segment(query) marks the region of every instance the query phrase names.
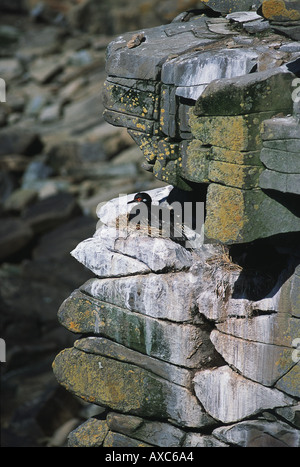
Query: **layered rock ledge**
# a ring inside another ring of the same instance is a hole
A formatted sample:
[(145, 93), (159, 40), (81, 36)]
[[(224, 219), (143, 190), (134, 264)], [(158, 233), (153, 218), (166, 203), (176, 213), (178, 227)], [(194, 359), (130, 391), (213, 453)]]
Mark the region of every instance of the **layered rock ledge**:
[[(197, 248), (188, 250), (167, 238), (145, 237), (140, 231), (132, 232), (116, 228), (116, 219), (120, 217), (119, 204), (127, 209), (127, 204), (115, 199), (103, 206), (98, 212), (101, 224), (93, 237), (80, 243), (71, 254), (97, 275), (71, 294), (61, 306), (58, 315), (62, 325), (78, 336), (73, 348), (65, 349), (56, 357), (53, 367), (57, 379), (67, 390), (89, 402), (106, 408), (105, 418), (93, 417), (70, 434), (69, 446), (229, 446), (233, 445), (298, 446), (300, 433), (296, 414), (299, 409), (299, 365), (295, 358), (295, 340), (299, 334), (299, 284), (300, 271), (293, 251), (287, 256), (286, 265), (269, 292), (259, 299), (251, 300), (251, 288), (267, 279), (267, 275), (249, 272), (246, 281), (242, 276), (248, 272), (230, 261), (223, 246), (199, 244)], [(150, 191), (154, 202), (163, 201), (171, 188)]]
[(97, 210), (99, 221), (94, 236), (82, 241), (71, 254), (95, 275), (65, 299), (58, 312), (60, 324), (79, 336), (73, 347), (62, 351), (52, 364), (56, 378), (67, 390), (88, 402), (104, 408), (102, 414), (91, 418), (69, 434), (69, 446), (126, 447), (228, 447), (233, 446), (300, 447), (299, 404), (300, 269), (299, 230), (299, 105), (292, 92), (299, 72), (300, 47), (297, 41), (298, 14), (293, 2), (265, 0), (257, 11), (249, 11), (253, 2), (240, 2), (247, 11), (239, 12), (236, 1), (215, 2), (208, 0), (200, 10), (182, 13), (171, 24), (120, 36), (108, 46), (105, 100), (105, 118), (112, 124), (125, 127), (144, 152), (144, 167), (169, 185), (149, 192), (155, 205), (169, 205), (173, 200), (203, 203), (204, 227), (197, 232), (186, 229), (189, 242), (184, 246), (163, 236), (127, 227), (128, 202), (134, 194), (114, 199)]

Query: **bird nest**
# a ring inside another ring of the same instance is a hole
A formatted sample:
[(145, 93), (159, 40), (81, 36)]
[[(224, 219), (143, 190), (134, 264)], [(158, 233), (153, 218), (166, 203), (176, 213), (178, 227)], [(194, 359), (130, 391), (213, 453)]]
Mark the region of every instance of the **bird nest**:
[(150, 225), (146, 222), (141, 222), (137, 223), (133, 221), (129, 221), (129, 214), (120, 214), (116, 219), (115, 226), (117, 230), (127, 231), (128, 233), (137, 232), (144, 236), (158, 237), (163, 238), (167, 238), (162, 230), (157, 227)]

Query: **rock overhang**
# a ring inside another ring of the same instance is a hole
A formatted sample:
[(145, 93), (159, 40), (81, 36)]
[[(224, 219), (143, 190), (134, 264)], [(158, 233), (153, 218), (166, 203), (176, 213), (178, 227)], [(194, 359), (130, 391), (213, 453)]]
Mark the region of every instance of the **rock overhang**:
[[(283, 166), (276, 170), (265, 165), (264, 145), (264, 133), (270, 122), (293, 114), (295, 105), (292, 99), (296, 65), (300, 55), (300, 51), (289, 38), (275, 34), (270, 25), (261, 15), (254, 12), (234, 13), (225, 17), (211, 18), (202, 13), (197, 12), (188, 19), (178, 17), (170, 24), (120, 36), (109, 45), (107, 53), (107, 77), (104, 94), (105, 119), (114, 125), (127, 127), (129, 133), (142, 150), (145, 158), (143, 167), (160, 180), (186, 191), (201, 191), (201, 201), (206, 200), (207, 214), (205, 227), (207, 241), (228, 243), (243, 243), (289, 231), (299, 232), (299, 218), (281, 197), (283, 193), (289, 193), (293, 197), (298, 195), (299, 167), (286, 177)], [(253, 24), (264, 20), (268, 27), (261, 37), (247, 32), (249, 24)], [(143, 39), (136, 47), (129, 47), (130, 40), (139, 33)], [(286, 217), (285, 227), (274, 225), (274, 219), (280, 215)], [(272, 196), (273, 189), (279, 192), (279, 201)], [(263, 220), (264, 228), (259, 230), (259, 225)], [(259, 220), (253, 223), (253, 216)], [(235, 206), (234, 212), (230, 206)]]

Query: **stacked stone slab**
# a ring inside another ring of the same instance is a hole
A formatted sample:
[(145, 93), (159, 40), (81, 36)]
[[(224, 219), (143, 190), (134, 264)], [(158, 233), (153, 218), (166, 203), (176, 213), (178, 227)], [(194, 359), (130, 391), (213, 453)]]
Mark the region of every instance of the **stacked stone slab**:
[[(128, 206), (116, 199), (99, 209), (98, 214), (102, 223), (93, 237), (79, 244), (71, 254), (93, 272), (97, 263), (97, 277), (88, 281), (66, 299), (59, 311), (59, 319), (62, 325), (79, 336), (73, 348), (65, 349), (56, 357), (53, 368), (59, 382), (77, 396), (107, 409), (106, 417), (89, 419), (69, 435), (69, 446), (139, 447), (156, 446), (164, 447), (227, 446), (233, 445), (300, 446), (300, 432), (297, 417), (299, 410), (299, 358), (296, 346), (300, 331), (299, 310), (299, 292), (300, 270), (292, 250), (286, 267), (267, 296), (258, 300), (250, 300), (242, 289), (237, 293), (235, 284), (242, 279), (243, 270), (229, 261), (221, 245), (202, 245), (196, 250), (188, 250), (166, 238), (145, 236), (139, 231), (116, 229), (116, 221)], [(163, 200), (170, 187), (149, 192), (155, 201)]]

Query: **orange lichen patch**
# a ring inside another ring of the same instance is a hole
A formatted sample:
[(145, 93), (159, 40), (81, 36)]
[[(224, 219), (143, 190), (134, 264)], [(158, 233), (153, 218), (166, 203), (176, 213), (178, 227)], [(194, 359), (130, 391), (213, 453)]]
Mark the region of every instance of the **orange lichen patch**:
[[(299, 385), (300, 377), (300, 366), (299, 362), (294, 365), (292, 369), (281, 378), (277, 383), (275, 387), (293, 396), (300, 397), (300, 389)], [(290, 353), (290, 358), (292, 358), (292, 356)]]
[(205, 226), (205, 232), (208, 237), (213, 239), (217, 239), (222, 242), (226, 243), (239, 241), (244, 226), (247, 221), (247, 216), (245, 216), (245, 209), (243, 196), (243, 192), (240, 190), (215, 184), (211, 184), (209, 187), (207, 197), (207, 218)]
[(209, 178), (211, 181), (224, 184), (228, 186), (249, 189), (253, 188), (258, 186), (258, 182), (259, 176), (263, 169), (263, 168), (252, 166), (237, 164), (233, 164), (225, 162), (215, 161), (211, 161), (209, 165)]
[(68, 324), (68, 329), (72, 332), (76, 333), (80, 333), (81, 331), (81, 326), (77, 323), (73, 321), (70, 320)]
[(234, 150), (246, 150), (248, 145), (248, 129), (245, 120), (242, 116), (235, 116), (231, 117), (227, 116), (223, 117), (198, 117), (191, 116), (190, 123), (193, 135), (198, 139), (200, 139), (203, 143), (215, 146), (228, 148)]
[(300, 12), (288, 6), (288, 2), (281, 0), (265, 0), (262, 6), (262, 10), (264, 17), (270, 20), (276, 21), (277, 20), (284, 20), (289, 21), (287, 20), (298, 21), (300, 18)]
[(53, 367), (54, 372), (59, 382), (65, 386), (67, 390), (90, 402), (96, 403), (110, 407), (117, 410), (122, 410), (126, 411), (139, 409), (140, 406), (145, 397), (142, 379), (142, 375), (139, 369), (129, 372), (128, 365), (118, 362), (114, 362), (110, 359), (85, 353), (73, 348), (62, 351), (56, 358)]
[(73, 446), (84, 447), (94, 447), (101, 446), (108, 432), (108, 426), (105, 420), (99, 420), (91, 418), (78, 427), (72, 432), (70, 437)]
[(213, 147), (211, 150), (212, 152), (212, 159), (218, 161), (226, 162), (234, 164), (253, 165), (257, 166), (262, 164), (260, 160), (260, 151), (248, 151), (250, 152), (235, 151), (224, 148)]

